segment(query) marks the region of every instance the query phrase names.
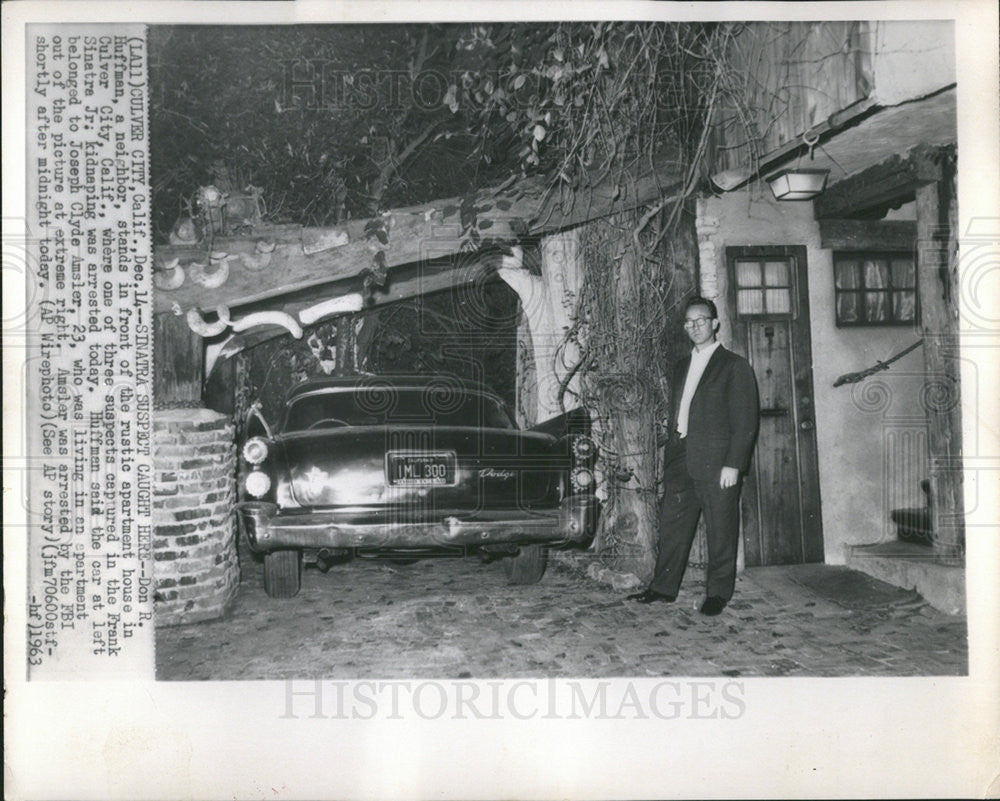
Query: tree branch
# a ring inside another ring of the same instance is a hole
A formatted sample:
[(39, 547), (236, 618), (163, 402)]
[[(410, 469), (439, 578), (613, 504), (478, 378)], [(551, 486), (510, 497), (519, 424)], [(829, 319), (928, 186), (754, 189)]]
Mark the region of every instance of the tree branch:
[(387, 160), (380, 171), (371, 195), (373, 202), (372, 206), (374, 212), (380, 207), (382, 198), (394, 173), (405, 164), (407, 160), (413, 156), (419, 146), (424, 143), (437, 126), (438, 122), (432, 122), (412, 140), (398, 155), (388, 154)]
[(857, 383), (872, 375), (881, 371), (889, 369), (890, 365), (923, 344), (923, 339), (919, 339), (914, 343), (885, 361), (879, 361), (874, 365), (861, 371), (843, 374), (834, 381), (833, 387), (838, 387), (845, 384), (853, 383)]

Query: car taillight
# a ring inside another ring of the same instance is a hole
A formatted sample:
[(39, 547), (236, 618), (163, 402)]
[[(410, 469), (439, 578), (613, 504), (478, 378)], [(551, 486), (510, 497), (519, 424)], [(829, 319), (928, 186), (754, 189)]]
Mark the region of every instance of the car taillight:
[(571, 481), (574, 491), (587, 491), (593, 487), (595, 478), (593, 472), (587, 468), (581, 467), (573, 470), (571, 477)]
[(243, 448), (243, 457), (250, 465), (259, 465), (265, 460), (268, 454), (268, 446), (266, 441), (260, 437), (254, 437), (247, 441)]
[(257, 498), (263, 497), (269, 490), (271, 486), (271, 481), (269, 476), (265, 473), (259, 470), (255, 470), (248, 475), (245, 480), (245, 487), (247, 494)]
[(585, 436), (579, 436), (573, 439), (573, 453), (576, 460), (582, 462), (588, 461), (596, 454), (596, 445), (593, 440)]

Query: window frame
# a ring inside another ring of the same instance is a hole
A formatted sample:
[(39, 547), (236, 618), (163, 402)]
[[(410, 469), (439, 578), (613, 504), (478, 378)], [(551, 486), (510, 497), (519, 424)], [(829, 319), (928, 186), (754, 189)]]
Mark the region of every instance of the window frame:
[[(852, 249), (837, 249), (832, 252), (833, 309), (836, 328), (882, 328), (919, 327), (921, 314), (917, 256), (913, 251), (897, 250)], [(859, 318), (868, 313), (864, 298), (866, 292), (881, 292), (887, 297), (887, 318), (883, 320), (860, 319), (853, 321), (842, 321), (839, 310), (839, 299), (842, 294), (856, 294), (859, 299)], [(887, 276), (887, 286), (868, 288), (865, 283), (865, 271), (862, 266), (865, 260), (881, 260), (888, 263)], [(896, 320), (891, 296), (897, 291), (912, 291), (914, 296), (913, 319)], [(892, 268), (891, 263), (893, 259), (907, 259), (913, 266), (913, 286), (897, 287), (893, 285)], [(842, 288), (838, 286), (838, 266), (846, 261), (858, 262), (858, 286), (853, 288)]]
[[(734, 319), (751, 321), (772, 320), (795, 320), (798, 316), (797, 262), (795, 253), (785, 252), (784, 248), (737, 248), (738, 252), (731, 255), (731, 276), (733, 283)], [(787, 263), (788, 284), (771, 287), (767, 285), (762, 266), (761, 278), (762, 282), (759, 286), (749, 287), (740, 286), (738, 277), (739, 273), (738, 262), (756, 262), (759, 266), (769, 261), (783, 261)], [(766, 306), (766, 290), (771, 289), (787, 289), (789, 298), (789, 312), (775, 312), (767, 311), (756, 313), (744, 313), (739, 311), (739, 293), (741, 289), (761, 291)]]

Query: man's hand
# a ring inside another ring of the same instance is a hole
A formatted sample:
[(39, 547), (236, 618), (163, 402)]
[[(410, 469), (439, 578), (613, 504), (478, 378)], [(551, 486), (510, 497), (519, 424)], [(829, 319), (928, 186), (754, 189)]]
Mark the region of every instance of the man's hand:
[(739, 477), (739, 471), (737, 468), (729, 467), (722, 467), (720, 475), (720, 488), (729, 488), (735, 486)]

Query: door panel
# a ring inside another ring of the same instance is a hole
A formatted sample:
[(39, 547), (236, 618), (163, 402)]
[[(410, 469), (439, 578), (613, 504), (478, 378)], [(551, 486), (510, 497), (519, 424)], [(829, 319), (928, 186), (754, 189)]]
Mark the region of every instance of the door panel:
[(761, 414), (755, 475), (758, 507), (761, 519), (769, 522), (769, 526), (757, 532), (759, 538), (760, 564), (776, 564), (799, 563), (803, 561), (800, 538), (789, 536), (760, 536), (771, 530), (790, 532), (799, 529), (801, 496), (798, 481), (794, 400), (791, 376), (791, 355), (788, 320), (770, 322), (755, 321), (747, 324), (750, 350), (760, 392)]
[(812, 380), (805, 249), (797, 247), (763, 248), (727, 248), (731, 288), (728, 303), (734, 331), (734, 348), (747, 357), (753, 367), (760, 392), (761, 416), (757, 445), (741, 499), (745, 562), (746, 566), (805, 563), (824, 560), (819, 504), (818, 475), (812, 408)]

